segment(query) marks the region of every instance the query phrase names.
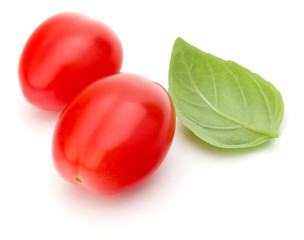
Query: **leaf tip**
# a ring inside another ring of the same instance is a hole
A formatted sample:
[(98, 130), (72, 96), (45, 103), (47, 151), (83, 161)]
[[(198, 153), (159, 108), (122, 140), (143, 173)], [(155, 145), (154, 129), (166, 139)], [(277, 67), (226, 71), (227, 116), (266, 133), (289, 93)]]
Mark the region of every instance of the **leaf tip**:
[(174, 45), (174, 47), (178, 46), (182, 45), (180, 46), (187, 44), (187, 43), (183, 38), (179, 37), (175, 40)]
[(278, 138), (280, 135), (280, 133), (278, 132), (274, 132), (273, 134), (273, 138)]
[(184, 42), (184, 41), (181, 37), (177, 37), (177, 40), (176, 38), (175, 43)]
[(274, 131), (261, 131), (260, 133), (271, 138), (278, 138), (280, 134), (278, 133), (280, 132)]

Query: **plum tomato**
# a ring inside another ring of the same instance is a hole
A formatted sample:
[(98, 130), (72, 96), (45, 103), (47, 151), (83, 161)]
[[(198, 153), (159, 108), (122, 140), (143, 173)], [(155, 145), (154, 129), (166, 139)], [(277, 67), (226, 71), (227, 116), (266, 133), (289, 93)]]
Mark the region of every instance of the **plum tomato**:
[(93, 81), (106, 76), (119, 73), (122, 63), (123, 54), (121, 42), (117, 36), (108, 26), (103, 23), (81, 14), (70, 12), (55, 15), (44, 21), (31, 35), (24, 46), (19, 62), (18, 72), (21, 89), (25, 98), (34, 105), (42, 109), (58, 111), (62, 109), (80, 90)]
[(121, 73), (101, 79), (92, 83), (79, 93), (73, 101), (67, 105), (57, 121), (53, 137), (52, 153), (55, 167), (59, 174), (68, 181), (77, 184), (90, 191), (104, 195), (116, 194), (129, 188), (144, 179), (157, 169), (164, 159), (171, 145), (175, 130), (175, 111), (170, 97), (165, 89), (159, 84), (139, 75), (127, 73)]

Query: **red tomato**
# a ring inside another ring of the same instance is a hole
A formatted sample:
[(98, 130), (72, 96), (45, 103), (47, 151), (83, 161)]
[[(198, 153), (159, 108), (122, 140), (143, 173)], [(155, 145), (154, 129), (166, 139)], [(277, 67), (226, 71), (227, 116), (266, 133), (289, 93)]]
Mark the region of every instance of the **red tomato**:
[(122, 59), (123, 55), (121, 42), (114, 32), (107, 25), (83, 15), (75, 13), (61, 13), (50, 18), (43, 22), (32, 34), (24, 47), (19, 64), (19, 80), (23, 94), (29, 102), (40, 108), (48, 110), (61, 110), (80, 90), (93, 81), (105, 76), (119, 73), (122, 63)]
[(57, 122), (53, 138), (53, 161), (58, 172), (66, 180), (79, 185), (90, 191), (101, 194), (114, 194), (122, 191), (132, 186), (152, 173), (161, 163), (169, 150), (175, 131), (175, 111), (170, 97), (165, 89), (156, 83), (138, 75), (122, 73), (114, 75), (92, 83), (86, 88), (64, 109)]

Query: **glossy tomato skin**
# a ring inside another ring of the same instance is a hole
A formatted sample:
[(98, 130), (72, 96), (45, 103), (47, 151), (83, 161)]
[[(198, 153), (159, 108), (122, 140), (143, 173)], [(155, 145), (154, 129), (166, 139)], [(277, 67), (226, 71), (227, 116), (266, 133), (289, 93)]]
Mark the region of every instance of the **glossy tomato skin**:
[(63, 13), (52, 16), (42, 23), (31, 35), (25, 45), (20, 58), (18, 71), (19, 77), (19, 81), (23, 94), (28, 101), (37, 107), (48, 110), (62, 110), (65, 105), (83, 88), (93, 81), (106, 76), (119, 73), (122, 64), (123, 52), (121, 42), (115, 33), (107, 26), (100, 22), (81, 14), (75, 13)]
[(157, 83), (138, 75), (125, 73), (121, 73), (96, 81), (83, 90), (63, 111), (57, 122), (53, 138), (53, 159), (55, 167), (60, 175), (66, 180), (79, 185), (90, 191), (105, 195), (114, 194), (125, 190), (147, 177), (160, 165), (169, 150), (175, 131), (175, 111), (170, 97), (165, 89)]

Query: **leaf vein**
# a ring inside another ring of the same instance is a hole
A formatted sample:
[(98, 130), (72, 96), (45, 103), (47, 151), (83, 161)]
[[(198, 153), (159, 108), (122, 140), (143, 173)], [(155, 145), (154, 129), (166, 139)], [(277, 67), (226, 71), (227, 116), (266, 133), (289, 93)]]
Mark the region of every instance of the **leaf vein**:
[(209, 62), (206, 63), (206, 64), (210, 73), (212, 81), (213, 81), (214, 89), (215, 100), (215, 104), (213, 105), (217, 106), (218, 104), (218, 100), (217, 85), (215, 79), (213, 70), (212, 69)]
[(183, 62), (186, 68), (187, 74), (196, 91), (202, 100), (206, 102), (206, 103), (215, 113), (223, 118), (236, 124), (242, 127), (257, 133), (270, 136), (273, 137), (277, 137), (278, 135), (278, 133), (277, 132), (254, 128), (248, 125), (246, 125), (224, 114), (213, 106), (205, 97), (200, 91), (198, 87), (193, 78), (192, 74), (189, 70), (189, 67), (186, 60), (183, 51), (182, 54), (184, 60)]
[[(217, 126), (213, 126), (208, 124), (204, 124), (193, 119), (188, 117), (187, 119), (194, 124), (198, 126), (211, 129), (220, 130), (232, 130), (244, 128), (241, 126), (222, 126), (224, 127)], [(180, 108), (180, 110), (183, 114), (184, 115), (185, 115), (184, 110), (183, 112)]]
[(187, 103), (191, 105), (203, 108), (209, 108), (207, 105), (194, 103), (195, 102), (191, 102), (181, 94), (180, 95), (177, 91), (176, 95), (180, 96), (178, 97), (180, 98)]
[(264, 91), (261, 86), (256, 79), (251, 76), (247, 73), (246, 73), (249, 77), (257, 86), (262, 95), (267, 107), (268, 114), (269, 120), (269, 126), (272, 130), (273, 122), (273, 120), (272, 119), (270, 107), (269, 102), (268, 102)]
[(247, 116), (247, 124), (249, 127), (250, 123), (249, 108), (248, 103), (246, 99), (245, 95), (242, 88), (237, 76), (228, 68), (227, 64), (224, 64), (225, 67), (233, 78), (237, 84), (239, 88), (241, 94), (244, 102), (245, 104)]

